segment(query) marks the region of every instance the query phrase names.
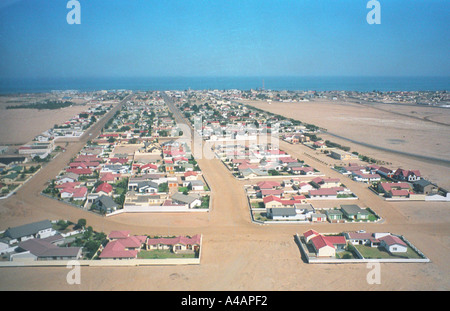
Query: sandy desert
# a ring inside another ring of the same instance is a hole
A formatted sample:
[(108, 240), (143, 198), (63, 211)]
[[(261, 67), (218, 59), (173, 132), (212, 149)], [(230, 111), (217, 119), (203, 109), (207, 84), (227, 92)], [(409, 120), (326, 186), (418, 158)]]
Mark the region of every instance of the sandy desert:
[[(328, 133), (324, 133), (317, 136), (351, 148), (351, 151), (356, 151), (360, 153), (405, 169), (418, 169), (430, 180), (440, 185), (446, 189), (450, 188), (450, 126), (450, 109), (444, 108), (401, 105), (373, 104), (370, 107), (356, 103), (320, 99), (309, 102), (289, 103), (274, 102), (270, 104), (264, 101), (243, 101), (247, 104), (278, 114), (289, 117), (327, 129)], [(348, 139), (388, 149), (382, 150), (372, 148), (347, 140)], [(400, 155), (389, 150), (398, 151), (411, 154), (411, 156)], [(431, 159), (422, 159), (413, 155), (429, 157)], [(443, 163), (437, 163), (437, 159), (446, 161)], [(347, 139), (337, 137), (330, 134), (335, 134)], [(438, 121), (440, 123), (433, 123), (428, 120)]]
[(22, 100), (14, 97), (6, 96), (0, 96), (0, 145), (11, 144), (24, 144), (30, 141), (37, 135), (51, 128), (56, 124), (61, 124), (66, 121), (89, 108), (91, 106), (81, 102), (77, 102), (77, 105), (72, 106), (61, 109), (57, 109), (49, 111), (50, 110), (24, 109), (6, 109), (7, 106), (18, 104), (22, 104), (29, 100)]

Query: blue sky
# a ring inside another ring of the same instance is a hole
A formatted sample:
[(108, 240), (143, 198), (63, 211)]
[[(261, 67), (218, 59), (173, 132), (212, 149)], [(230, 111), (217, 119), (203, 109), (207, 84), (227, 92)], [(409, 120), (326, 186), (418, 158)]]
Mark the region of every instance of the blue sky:
[(69, 25), (66, 21), (68, 0), (0, 0), (0, 78), (113, 77), (192, 76), (449, 76), (450, 69), (450, 21), (450, 0), (381, 0), (381, 25), (370, 25), (366, 22), (367, 0), (157, 0), (81, 0), (81, 25)]

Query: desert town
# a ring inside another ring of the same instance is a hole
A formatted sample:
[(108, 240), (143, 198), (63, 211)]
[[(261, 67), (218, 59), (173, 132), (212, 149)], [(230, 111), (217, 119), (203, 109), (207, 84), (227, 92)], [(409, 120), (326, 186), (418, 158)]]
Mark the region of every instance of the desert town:
[[(115, 282), (124, 273), (135, 277), (153, 275), (155, 283), (136, 282), (135, 289), (162, 290), (174, 289), (219, 290), (244, 289), (280, 290), (357, 288), (372, 289), (366, 281), (367, 268), (360, 264), (376, 260), (382, 263), (383, 283), (376, 289), (448, 289), (450, 179), (448, 94), (444, 92), (322, 92), (185, 90), (161, 92), (106, 91), (89, 93), (51, 93), (48, 98), (60, 104), (73, 100), (73, 105), (58, 110), (78, 108), (74, 117), (61, 116), (61, 123), (43, 131), (36, 126), (12, 143), (2, 124), (0, 167), (1, 283), (4, 288), (33, 288), (45, 274), (47, 289), (71, 288), (65, 281), (66, 260), (78, 260), (84, 264), (82, 288), (119, 288), (126, 280)], [(357, 116), (363, 124), (367, 115), (377, 115), (380, 121), (413, 122), (425, 135), (404, 134), (404, 129), (386, 125), (374, 139), (371, 128), (381, 128), (373, 120), (354, 137), (349, 134)], [(7, 108), (10, 102), (23, 103), (23, 98), (2, 97), (1, 109), (10, 114), (16, 110)], [(22, 271), (21, 265), (34, 266), (30, 281)], [(114, 265), (128, 265), (127, 272), (115, 270)], [(317, 281), (330, 274), (334, 275), (326, 283)], [(345, 118), (333, 119), (340, 108)], [(254, 264), (272, 268), (263, 271)], [(226, 274), (216, 272), (219, 266)]]

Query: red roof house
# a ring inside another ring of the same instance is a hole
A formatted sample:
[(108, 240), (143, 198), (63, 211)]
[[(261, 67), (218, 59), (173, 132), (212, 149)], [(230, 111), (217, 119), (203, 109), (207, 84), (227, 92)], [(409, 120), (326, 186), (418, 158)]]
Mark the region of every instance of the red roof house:
[(101, 184), (95, 189), (96, 194), (102, 192), (108, 195), (112, 192), (113, 188), (112, 185), (109, 184), (105, 182)]

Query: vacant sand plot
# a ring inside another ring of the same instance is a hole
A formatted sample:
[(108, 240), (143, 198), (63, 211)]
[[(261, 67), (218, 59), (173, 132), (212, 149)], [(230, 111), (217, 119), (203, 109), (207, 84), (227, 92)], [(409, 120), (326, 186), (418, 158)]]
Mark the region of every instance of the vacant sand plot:
[(56, 124), (60, 124), (68, 120), (78, 114), (86, 110), (91, 105), (80, 105), (53, 110), (21, 109), (6, 109), (7, 104), (0, 104), (0, 144), (23, 144), (30, 141), (37, 135), (51, 128)]
[[(450, 126), (433, 123), (394, 113), (398, 110), (405, 114), (409, 111), (417, 111), (419, 117), (439, 115), (438, 120), (450, 124), (450, 109), (423, 107), (414, 107), (408, 106), (402, 107), (380, 104), (374, 108), (362, 105), (337, 101), (316, 100), (311, 102), (291, 103), (273, 103), (249, 101), (244, 102), (252, 105), (258, 108), (313, 124), (325, 128), (331, 133), (360, 142), (398, 151), (446, 160), (450, 161)], [(382, 150), (378, 150), (326, 134), (319, 134), (322, 138), (351, 147), (351, 150), (392, 164), (391, 166), (407, 169), (419, 169), (425, 177), (445, 188), (450, 188), (450, 165), (444, 165), (424, 160), (397, 154)], [(378, 107), (391, 111), (380, 111)], [(334, 161), (327, 159), (330, 163)]]
[[(310, 102), (290, 103), (273, 103), (249, 101), (243, 102), (265, 110), (293, 118), (325, 128), (330, 132), (355, 140), (391, 149), (397, 149), (401, 151), (450, 160), (450, 126), (441, 125), (414, 118), (398, 114), (397, 110), (401, 111), (406, 114), (405, 107), (392, 107), (388, 105), (380, 105), (372, 107), (347, 102), (337, 101), (315, 100)], [(418, 111), (419, 118), (430, 114), (439, 115), (440, 120), (450, 125), (450, 109), (436, 108), (436, 112), (431, 108), (413, 107), (414, 111)], [(378, 109), (380, 106), (387, 111)], [(413, 108), (408, 106), (409, 111)]]

